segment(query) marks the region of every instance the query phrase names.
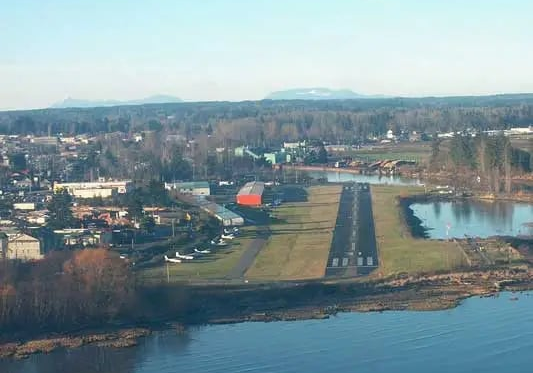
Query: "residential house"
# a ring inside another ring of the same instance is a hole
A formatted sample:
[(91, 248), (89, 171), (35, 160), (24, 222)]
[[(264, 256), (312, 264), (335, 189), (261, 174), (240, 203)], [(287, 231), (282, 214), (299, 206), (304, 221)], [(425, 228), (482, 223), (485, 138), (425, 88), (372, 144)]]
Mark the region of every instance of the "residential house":
[(44, 256), (41, 249), (41, 244), (39, 240), (27, 234), (14, 230), (7, 232), (0, 232), (0, 247), (2, 250), (2, 256), (8, 259), (17, 259), (26, 261), (29, 260), (41, 260)]

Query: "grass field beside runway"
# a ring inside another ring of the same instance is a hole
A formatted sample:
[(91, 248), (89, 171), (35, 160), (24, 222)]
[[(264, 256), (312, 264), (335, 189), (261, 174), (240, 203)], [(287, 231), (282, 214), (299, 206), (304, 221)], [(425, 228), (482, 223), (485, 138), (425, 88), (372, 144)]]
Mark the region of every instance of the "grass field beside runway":
[(376, 185), (371, 187), (372, 201), (376, 235), (380, 260), (380, 266), (377, 272), (385, 276), (405, 272), (409, 273), (430, 272), (444, 270), (451, 270), (466, 265), (466, 259), (460, 247), (454, 242), (420, 239), (413, 238), (413, 237), (403, 221), (397, 196), (423, 192), (423, 189), (415, 187), (385, 186)]
[[(248, 247), (256, 235), (256, 227), (246, 227), (241, 230), (241, 235), (232, 241), (230, 246), (224, 247), (211, 247), (212, 253), (198, 257), (192, 261), (188, 261), (181, 263), (168, 263), (170, 282), (181, 281), (189, 281), (208, 279), (221, 279), (226, 277), (237, 264), (244, 252)], [(140, 273), (141, 280), (148, 283), (158, 283), (167, 281), (167, 274), (166, 263), (162, 262), (160, 266), (144, 269)]]
[(324, 276), (326, 266), (337, 215), (341, 189), (340, 185), (329, 185), (325, 186), (313, 186), (307, 189), (307, 202), (301, 202), (285, 203), (274, 209), (272, 215), (274, 222), (270, 227), (271, 235), (268, 242), (256, 258), (255, 262), (246, 273), (246, 277), (253, 280), (282, 280), (319, 278)]

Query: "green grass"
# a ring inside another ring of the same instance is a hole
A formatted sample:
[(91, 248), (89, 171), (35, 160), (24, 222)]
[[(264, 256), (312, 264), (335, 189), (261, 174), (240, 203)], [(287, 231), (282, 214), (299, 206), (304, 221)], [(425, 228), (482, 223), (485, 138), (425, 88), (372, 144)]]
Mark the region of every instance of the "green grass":
[(411, 273), (429, 272), (451, 270), (466, 265), (466, 259), (463, 252), (456, 243), (443, 241), (419, 239), (414, 239), (402, 219), (396, 197), (400, 195), (405, 195), (423, 191), (415, 187), (381, 186), (371, 186), (373, 210), (380, 260), (380, 267), (378, 272), (385, 276), (404, 272)]
[[(170, 282), (209, 279), (220, 279), (225, 277), (238, 262), (243, 253), (255, 236), (255, 227), (246, 227), (241, 230), (241, 236), (235, 238), (229, 246), (225, 247), (212, 248), (213, 252), (202, 257), (189, 262), (179, 263), (169, 263)], [(143, 270), (139, 274), (142, 281), (149, 283), (155, 283), (166, 282), (167, 278), (166, 264), (162, 263), (160, 266)]]
[(272, 234), (268, 242), (258, 255), (255, 261), (246, 273), (246, 277), (255, 280), (281, 280), (319, 278), (324, 276), (326, 266), (337, 215), (341, 189), (341, 186), (316, 186), (308, 188), (308, 202), (287, 203), (273, 210), (273, 217), (279, 222), (270, 226)]
[(372, 148), (365, 148), (351, 151), (350, 155), (362, 160), (368, 161), (383, 160), (387, 159), (392, 160), (413, 160), (418, 162), (422, 162), (429, 159), (431, 152), (431, 146), (425, 143), (418, 143), (414, 144), (402, 143), (403, 144), (387, 145), (377, 145)]

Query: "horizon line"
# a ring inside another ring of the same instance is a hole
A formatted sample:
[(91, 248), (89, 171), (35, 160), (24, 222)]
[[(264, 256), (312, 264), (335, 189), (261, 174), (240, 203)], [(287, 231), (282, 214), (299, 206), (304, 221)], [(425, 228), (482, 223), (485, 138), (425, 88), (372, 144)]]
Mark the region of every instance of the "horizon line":
[[(47, 110), (83, 109), (104, 108), (151, 105), (180, 104), (223, 103), (238, 103), (268, 101), (341, 101), (375, 101), (380, 100), (403, 99), (461, 98), (484, 97), (508, 96), (529, 95), (533, 95), (531, 90), (526, 92), (507, 92), (474, 94), (446, 94), (420, 95), (399, 95), (376, 94), (366, 94), (353, 92), (364, 97), (359, 98), (335, 98), (329, 99), (325, 98), (317, 99), (270, 99), (265, 97), (258, 99), (220, 100), (189, 100), (169, 94), (154, 94), (138, 99), (78, 99), (71, 96), (67, 96), (62, 100), (44, 107), (14, 108), (0, 108), (0, 112), (15, 112)], [(118, 101), (122, 103), (99, 106), (91, 106), (81, 107), (77, 106), (67, 107), (54, 107), (52, 106), (67, 99), (87, 101)], [(142, 100), (156, 96), (171, 96), (181, 101), (179, 102), (170, 102), (128, 104), (128, 101)], [(305, 89), (318, 88), (320, 87), (304, 87), (302, 88), (289, 88), (284, 90), (274, 91), (270, 93), (301, 89)], [(363, 96), (378, 96), (381, 95), (384, 97), (365, 97)], [(343, 90), (341, 89), (331, 89), (333, 90)], [(325, 87), (320, 88), (330, 89)]]

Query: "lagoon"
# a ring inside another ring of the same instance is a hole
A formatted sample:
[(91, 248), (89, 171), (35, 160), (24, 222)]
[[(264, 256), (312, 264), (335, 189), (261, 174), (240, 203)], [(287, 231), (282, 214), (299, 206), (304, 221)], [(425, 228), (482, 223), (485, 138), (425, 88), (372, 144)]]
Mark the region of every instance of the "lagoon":
[(426, 229), (429, 238), (436, 239), (475, 237), (485, 238), (492, 236), (533, 236), (533, 205), (531, 204), (508, 201), (487, 201), (467, 199), (469, 200), (433, 201), (421, 203), (415, 203), (410, 206), (415, 216), (421, 220), (422, 227)]

